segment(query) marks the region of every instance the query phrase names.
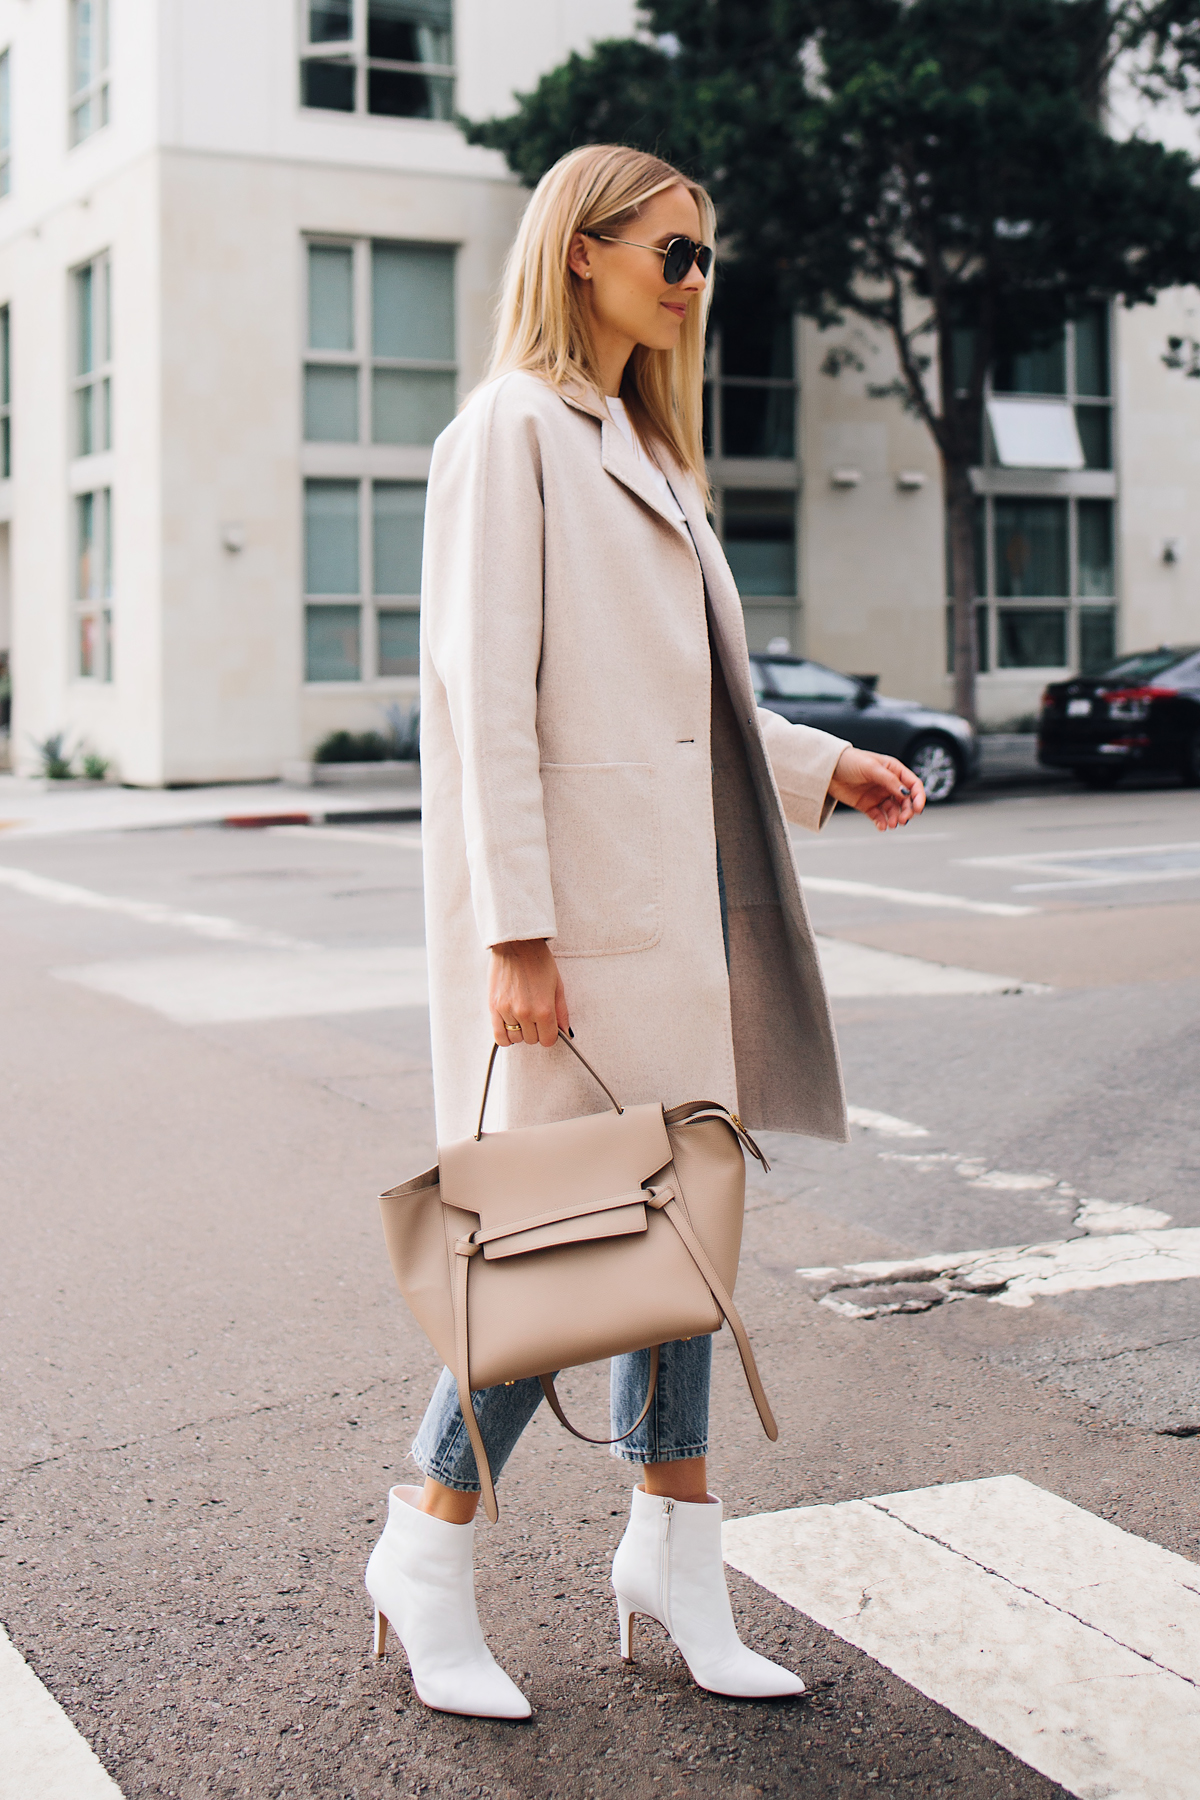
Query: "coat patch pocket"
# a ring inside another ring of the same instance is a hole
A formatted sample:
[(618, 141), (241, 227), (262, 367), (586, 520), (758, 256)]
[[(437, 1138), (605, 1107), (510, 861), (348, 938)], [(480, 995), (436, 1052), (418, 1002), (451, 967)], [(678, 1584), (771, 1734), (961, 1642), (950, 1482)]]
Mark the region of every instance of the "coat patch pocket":
[(543, 764), (541, 769), (551, 877), (558, 935), (550, 944), (555, 956), (597, 956), (644, 950), (658, 942), (662, 929), (660, 854), (654, 775), (651, 765), (632, 763)]

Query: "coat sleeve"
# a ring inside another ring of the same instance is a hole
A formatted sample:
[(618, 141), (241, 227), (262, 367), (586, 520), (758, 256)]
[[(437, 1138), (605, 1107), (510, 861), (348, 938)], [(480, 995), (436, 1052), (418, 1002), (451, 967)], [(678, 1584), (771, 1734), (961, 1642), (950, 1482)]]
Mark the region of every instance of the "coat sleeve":
[(787, 820), (810, 830), (819, 830), (833, 813), (835, 803), (828, 795), (829, 784), (847, 741), (809, 726), (791, 723), (772, 710), (759, 707), (758, 712), (759, 725)]
[(444, 688), (462, 771), (463, 820), (474, 914), (484, 945), (556, 935), (537, 733), (537, 688), (543, 625), (544, 525), (540, 448), (536, 423), (503, 380), (481, 394), (440, 439), (433, 456), (427, 497), (422, 604), (427, 661)]

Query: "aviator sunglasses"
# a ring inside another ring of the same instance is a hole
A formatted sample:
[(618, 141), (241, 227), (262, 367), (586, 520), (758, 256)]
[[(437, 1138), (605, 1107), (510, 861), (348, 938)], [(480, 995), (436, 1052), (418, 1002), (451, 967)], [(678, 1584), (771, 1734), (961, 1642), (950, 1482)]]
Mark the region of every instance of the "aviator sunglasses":
[(711, 246), (695, 242), (686, 236), (673, 236), (665, 247), (647, 245), (623, 238), (585, 230), (582, 235), (601, 241), (626, 244), (650, 250), (663, 258), (663, 275), (667, 285), (675, 285), (682, 281), (694, 263), (706, 280), (712, 266), (714, 253)]

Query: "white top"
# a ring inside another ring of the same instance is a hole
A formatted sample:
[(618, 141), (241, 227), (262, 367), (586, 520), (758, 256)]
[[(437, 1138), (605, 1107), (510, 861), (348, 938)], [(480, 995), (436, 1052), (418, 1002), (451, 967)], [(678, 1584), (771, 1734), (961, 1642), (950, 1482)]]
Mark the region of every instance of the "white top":
[(668, 516), (680, 524), (686, 523), (685, 516), (674, 496), (663, 472), (647, 453), (638, 434), (634, 429), (623, 402), (618, 397), (606, 396), (606, 404), (613, 422), (633, 451), (639, 465), (648, 478)]

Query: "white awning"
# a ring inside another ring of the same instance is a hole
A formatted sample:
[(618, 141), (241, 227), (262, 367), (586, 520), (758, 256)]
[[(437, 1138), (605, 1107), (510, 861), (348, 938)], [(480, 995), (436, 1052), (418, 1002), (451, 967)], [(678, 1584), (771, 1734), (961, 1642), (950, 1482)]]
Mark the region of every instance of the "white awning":
[(1002, 466), (1031, 469), (1080, 470), (1086, 465), (1072, 405), (1065, 401), (991, 397), (985, 403), (997, 459)]

